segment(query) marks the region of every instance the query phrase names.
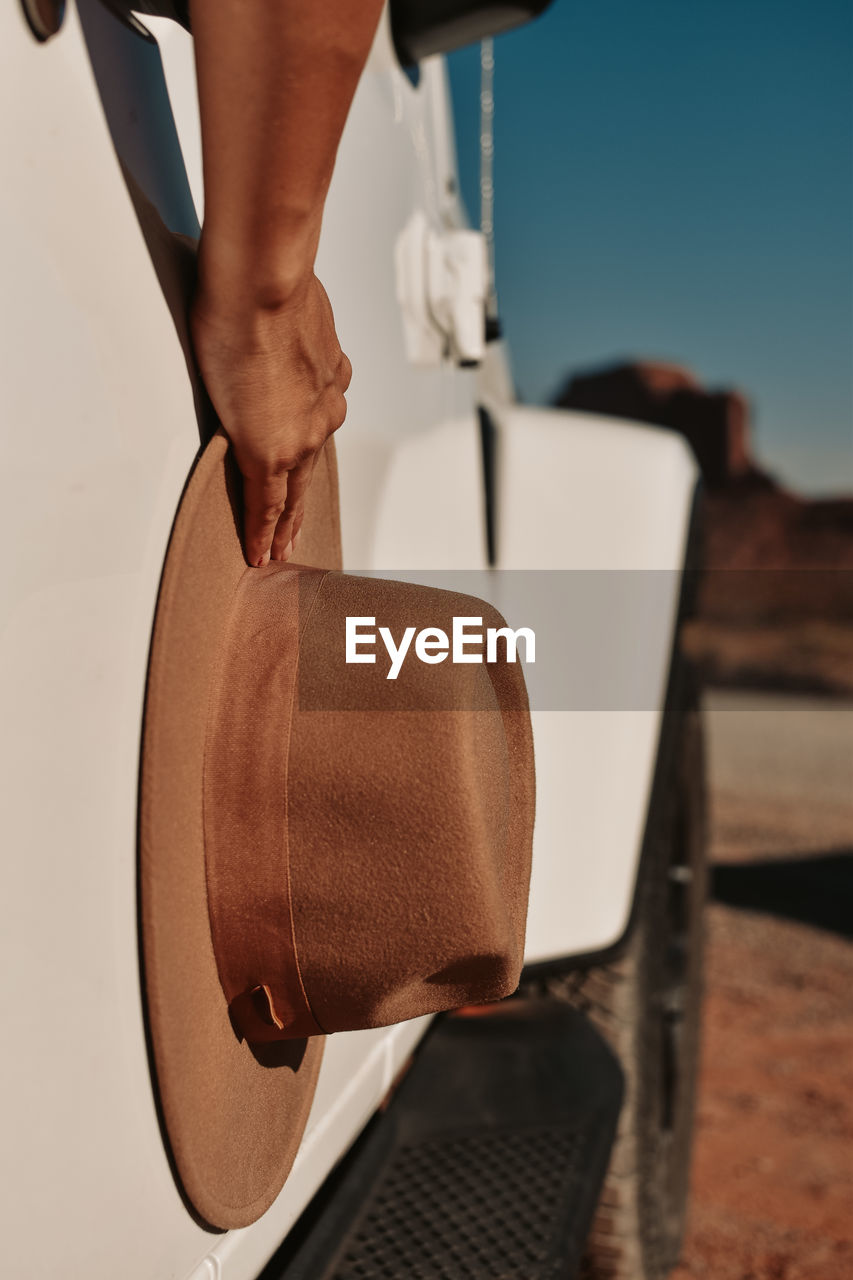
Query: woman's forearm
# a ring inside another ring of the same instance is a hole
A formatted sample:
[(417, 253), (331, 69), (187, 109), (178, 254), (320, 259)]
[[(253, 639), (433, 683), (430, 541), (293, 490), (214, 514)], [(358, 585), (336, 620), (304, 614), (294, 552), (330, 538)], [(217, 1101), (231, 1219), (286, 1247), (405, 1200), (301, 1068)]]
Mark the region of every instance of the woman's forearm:
[(304, 515), (304, 504), (318, 453), (344, 420), (351, 366), (338, 341), (330, 301), (313, 272), (324, 203), (348, 110), (382, 10), (382, 0), (190, 0), (195, 41), (204, 164), (205, 209), (199, 254), (198, 282), (190, 319), (196, 358), (217, 415), (229, 437), (243, 478), (244, 547), (249, 565), (290, 558)]
[(202, 129), (205, 194), (205, 210), (200, 267), (204, 289), (213, 287), (250, 306), (277, 307), (313, 269), (324, 204), (345, 119), (382, 10), (382, 0), (193, 0), (191, 11), (195, 42)]

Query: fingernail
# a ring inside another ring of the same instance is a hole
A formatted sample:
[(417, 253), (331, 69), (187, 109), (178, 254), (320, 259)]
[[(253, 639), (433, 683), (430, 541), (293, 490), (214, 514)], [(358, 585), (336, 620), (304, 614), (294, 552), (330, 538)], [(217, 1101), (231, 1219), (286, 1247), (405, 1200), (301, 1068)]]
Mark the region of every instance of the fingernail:
[(268, 550), (257, 562), (256, 567), (264, 567), (268, 562), (269, 564), (270, 554)]
[(286, 561), (290, 558), (293, 550), (293, 540), (290, 540), (286, 546), (283, 553), (283, 560)]

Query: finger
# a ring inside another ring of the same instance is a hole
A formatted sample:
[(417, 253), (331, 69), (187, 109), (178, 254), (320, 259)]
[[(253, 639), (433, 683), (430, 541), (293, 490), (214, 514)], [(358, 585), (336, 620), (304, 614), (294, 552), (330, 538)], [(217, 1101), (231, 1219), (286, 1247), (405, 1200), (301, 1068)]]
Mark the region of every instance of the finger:
[(288, 472), (284, 471), (278, 474), (267, 472), (261, 475), (244, 475), (244, 533), (246, 557), (249, 564), (258, 567), (269, 562), (272, 543), (278, 522), (286, 505), (288, 489)]
[(297, 516), (294, 521), (292, 543), (294, 552), (298, 551), (300, 540), (301, 530), (304, 520), (304, 508)]
[(272, 543), (272, 560), (287, 560), (292, 552), (292, 541), (295, 535), (296, 520), (301, 524), (303, 516), (305, 496), (310, 485), (316, 461), (317, 453), (313, 455), (288, 472), (286, 501), (284, 509), (277, 523)]

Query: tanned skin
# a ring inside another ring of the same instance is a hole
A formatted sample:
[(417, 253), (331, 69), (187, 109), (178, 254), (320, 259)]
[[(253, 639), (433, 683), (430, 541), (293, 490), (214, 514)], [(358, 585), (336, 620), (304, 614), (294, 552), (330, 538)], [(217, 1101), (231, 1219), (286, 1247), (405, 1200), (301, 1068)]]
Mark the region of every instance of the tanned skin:
[(199, 280), (191, 315), (192, 340), (207, 390), (232, 445), (244, 484), (244, 550), (251, 566), (289, 558), (303, 518), (304, 501), (319, 450), (344, 421), (351, 366), (338, 341), (330, 301), (313, 271), (324, 205), (343, 128), (382, 10), (382, 0), (191, 0), (191, 18), (195, 44), (203, 148), (205, 213), (199, 253)]

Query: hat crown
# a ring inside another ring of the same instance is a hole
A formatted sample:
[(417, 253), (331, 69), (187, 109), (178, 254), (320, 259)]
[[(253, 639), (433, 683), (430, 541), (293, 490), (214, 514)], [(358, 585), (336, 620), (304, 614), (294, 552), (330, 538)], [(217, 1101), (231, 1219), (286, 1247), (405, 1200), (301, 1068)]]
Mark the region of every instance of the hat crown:
[(205, 858), (212, 937), (221, 981), (236, 1030), (252, 1042), (297, 1038), (331, 1031), (382, 1025), (476, 1000), (499, 999), (517, 986), (522, 956), (533, 789), (521, 802), (511, 775), (529, 751), (521, 672), (510, 675), (515, 710), (501, 706), (496, 665), (412, 664), (392, 682), (381, 666), (346, 663), (346, 618), (374, 616), (393, 630), (452, 624), (452, 617), (491, 610), (480, 601), (431, 588), (278, 564), (244, 572), (234, 596), (208, 723), (204, 771)]

